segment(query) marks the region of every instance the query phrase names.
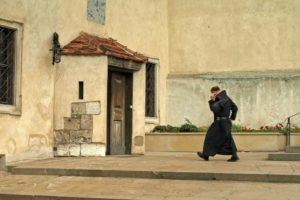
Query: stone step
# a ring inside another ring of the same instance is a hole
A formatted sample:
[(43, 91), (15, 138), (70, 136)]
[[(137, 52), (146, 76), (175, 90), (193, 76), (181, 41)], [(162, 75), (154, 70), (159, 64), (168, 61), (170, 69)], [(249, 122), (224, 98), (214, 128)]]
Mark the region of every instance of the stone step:
[(289, 153), (300, 153), (300, 146), (290, 146), (286, 147), (286, 152)]
[(182, 180), (207, 180), (230, 181), (242, 181), (265, 182), (270, 182), (293, 183), (300, 183), (300, 174), (294, 174), (286, 173), (288, 174), (270, 173), (236, 173), (210, 172), (197, 172), (175, 171), (167, 171), (163, 170), (151, 171), (122, 170), (96, 169), (74, 169), (52, 168), (46, 168), (12, 167), (11, 170), (12, 174), (19, 175), (44, 175), (67, 176), (97, 177), (127, 178), (152, 179), (159, 179)]
[(295, 183), (286, 184), (284, 183), (275, 183), (240, 182), (206, 181), (174, 180), (154, 179), (115, 178), (87, 177), (46, 176), (13, 175), (7, 176), (0, 176), (0, 200), (91, 200), (113, 199), (120, 200), (128, 199), (135, 200), (186, 200), (213, 199), (217, 200), (231, 199), (263, 199), (274, 199), (279, 200), (292, 199), (296, 200), (300, 195), (299, 184)]
[(15, 194), (0, 194), (0, 200), (127, 200), (129, 199), (120, 198), (98, 197), (100, 198), (90, 197), (70, 197), (58, 195), (48, 196), (44, 195), (26, 194), (19, 194), (21, 195)]
[(273, 153), (268, 155), (268, 160), (279, 161), (300, 161), (300, 153)]

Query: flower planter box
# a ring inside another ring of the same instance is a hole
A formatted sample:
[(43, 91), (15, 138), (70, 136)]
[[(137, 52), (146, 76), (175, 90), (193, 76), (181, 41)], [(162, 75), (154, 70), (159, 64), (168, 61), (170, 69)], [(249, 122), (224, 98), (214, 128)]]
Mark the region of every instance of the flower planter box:
[[(203, 147), (203, 143), (206, 133), (202, 132), (176, 133), (146, 133), (146, 152), (173, 152), (177, 151), (192, 152), (201, 151)], [(232, 134), (233, 136), (239, 151), (281, 151), (285, 149), (285, 135), (280, 133), (272, 132), (237, 132)], [(291, 145), (300, 145), (300, 133), (295, 133), (291, 135)]]

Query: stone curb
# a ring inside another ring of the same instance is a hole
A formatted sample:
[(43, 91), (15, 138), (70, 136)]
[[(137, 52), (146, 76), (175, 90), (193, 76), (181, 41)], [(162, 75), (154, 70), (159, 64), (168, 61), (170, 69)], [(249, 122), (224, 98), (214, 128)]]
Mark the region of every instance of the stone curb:
[(269, 154), (268, 157), (269, 160), (278, 161), (300, 161), (300, 153), (271, 153), (273, 154)]
[(40, 195), (24, 194), (20, 195), (16, 194), (0, 194), (0, 200), (128, 200), (130, 199), (119, 198), (115, 199), (117, 198), (100, 197), (96, 198), (90, 197), (73, 197), (55, 196), (48, 196)]
[(266, 174), (228, 173), (201, 172), (181, 172), (159, 171), (137, 171), (115, 170), (101, 170), (79, 169), (70, 169), (48, 168), (20, 168), (16, 167), (12, 169), (12, 174), (25, 175), (46, 175), (69, 176), (99, 177), (129, 178), (135, 178), (158, 179), (162, 179), (185, 180), (206, 180), (229, 181), (246, 181), (257, 182), (296, 183), (300, 183), (300, 174)]

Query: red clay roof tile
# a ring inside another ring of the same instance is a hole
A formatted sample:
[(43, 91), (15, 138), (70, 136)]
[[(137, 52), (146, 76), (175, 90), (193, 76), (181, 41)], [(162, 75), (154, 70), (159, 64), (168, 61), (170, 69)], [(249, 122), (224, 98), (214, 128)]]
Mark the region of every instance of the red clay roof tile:
[(70, 43), (63, 47), (63, 52), (62, 50), (63, 55), (71, 55), (94, 56), (100, 56), (104, 55), (111, 56), (123, 59), (130, 60), (138, 62), (143, 62), (147, 61), (147, 57), (139, 53), (133, 51), (129, 49), (125, 46), (119, 43), (115, 40), (111, 38), (103, 38), (93, 35), (88, 34), (84, 32), (81, 32), (79, 36), (70, 42)]

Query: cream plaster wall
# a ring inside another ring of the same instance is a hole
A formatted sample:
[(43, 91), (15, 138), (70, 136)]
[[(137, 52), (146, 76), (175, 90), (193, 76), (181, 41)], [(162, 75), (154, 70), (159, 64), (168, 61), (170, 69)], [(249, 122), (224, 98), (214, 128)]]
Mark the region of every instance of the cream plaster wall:
[[(76, 102), (100, 101), (101, 107), (101, 111), (100, 115), (93, 115), (93, 136), (92, 141), (106, 143), (106, 132), (107, 88), (108, 65), (106, 56), (99, 57), (83, 56), (64, 56), (62, 62), (56, 66), (55, 85), (55, 92), (54, 121), (54, 130), (64, 129), (64, 117), (71, 117), (71, 103)], [(84, 99), (79, 101), (78, 94), (78, 81), (84, 81)]]
[[(22, 112), (20, 116), (14, 116), (6, 114), (0, 114), (0, 153), (7, 154), (7, 162), (12, 162), (26, 159), (47, 157), (52, 156), (52, 148), (54, 121), (57, 121), (57, 127), (59, 127), (62, 119), (53, 120), (54, 98), (54, 83), (58, 77), (55, 77), (55, 70), (59, 71), (61, 67), (68, 71), (67, 66), (74, 66), (70, 58), (62, 57), (62, 61), (61, 65), (52, 66), (50, 52), (52, 35), (55, 31), (59, 33), (61, 45), (65, 45), (77, 36), (82, 31), (101, 36), (112, 37), (132, 49), (145, 54), (145, 55), (160, 59), (161, 71), (160, 77), (161, 85), (159, 93), (161, 97), (160, 106), (160, 117), (161, 121), (165, 121), (165, 108), (166, 78), (168, 70), (168, 39), (167, 16), (167, 0), (161, 0), (157, 1), (149, 0), (121, 0), (107, 1), (106, 10), (106, 18), (105, 25), (101, 25), (87, 20), (86, 14), (87, 10), (87, 0), (0, 0), (0, 16), (1, 20), (15, 21), (22, 24), (24, 29), (23, 38), (22, 61), (22, 85), (21, 89), (22, 99)], [(64, 114), (68, 108), (64, 107), (60, 114)], [(73, 59), (83, 64), (80, 57)], [(98, 129), (104, 130), (100, 122)], [(94, 139), (100, 141), (104, 139), (100, 137)], [(103, 100), (101, 107), (106, 107)], [(88, 59), (86, 62), (95, 62)]]
[[(183, 124), (186, 117), (197, 125), (201, 126), (210, 124), (212, 120), (212, 115), (208, 107), (209, 90), (212, 86), (219, 85), (228, 91), (239, 107), (238, 117), (235, 123), (258, 128), (262, 125), (273, 125), (284, 120), (288, 116), (300, 111), (299, 101), (300, 97), (299, 89), (300, 73), (300, 24), (298, 20), (300, 16), (300, 0), (274, 0), (270, 1), (258, 0), (209, 0), (170, 0), (168, 9), (169, 27), (169, 68), (170, 73), (167, 83), (167, 123), (174, 125)], [(294, 122), (299, 125), (299, 118)]]
[(273, 0), (271, 1), (259, 0), (169, 0), (169, 51), (170, 73), (176, 73), (191, 74), (207, 72), (230, 71), (255, 71), (287, 69), (299, 69), (300, 65), (300, 24), (298, 19), (300, 18), (300, 1), (296, 0)]
[(162, 124), (166, 122), (166, 111), (165, 107), (166, 97), (166, 78), (168, 74), (168, 30), (168, 0), (112, 0), (107, 0), (106, 27), (107, 35), (117, 39), (123, 44), (127, 44), (129, 48), (143, 53), (150, 58), (155, 58), (159, 59), (160, 70), (159, 77), (160, 86), (158, 92), (160, 100), (159, 103), (159, 120)]
[(31, 0), (21, 1), (1, 0), (0, 13), (0, 18), (9, 21), (15, 21), (22, 24), (23, 28), (23, 34), (22, 41), (23, 45), (21, 62), (22, 72), (21, 95), (22, 93), (22, 108), (21, 115), (17, 116), (13, 116), (8, 114), (0, 114), (0, 153), (7, 154), (7, 162), (13, 162), (19, 160), (52, 156), (52, 139), (53, 135), (52, 130), (53, 106), (53, 80), (54, 68), (51, 64), (51, 55), (49, 51), (50, 47), (51, 36), (55, 30), (56, 24), (60, 17), (54, 14), (54, 10), (59, 10), (59, 1), (35, 1)]
[[(137, 154), (141, 154), (145, 152), (145, 107), (144, 103), (145, 97), (145, 65), (143, 65), (141, 69), (138, 71), (133, 73), (133, 102), (132, 123), (132, 153)], [(140, 135), (141, 136), (143, 141), (142, 144), (137, 145), (135, 144), (138, 144), (137, 139)]]

